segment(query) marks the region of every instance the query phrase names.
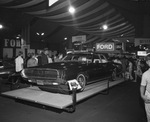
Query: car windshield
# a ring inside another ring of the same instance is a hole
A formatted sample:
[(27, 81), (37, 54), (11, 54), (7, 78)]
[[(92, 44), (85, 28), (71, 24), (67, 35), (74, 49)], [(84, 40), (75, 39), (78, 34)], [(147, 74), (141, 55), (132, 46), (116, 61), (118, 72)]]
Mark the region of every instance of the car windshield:
[(1, 60), (0, 63), (0, 68), (3, 68), (3, 64)]
[(87, 54), (68, 54), (64, 57), (63, 61), (74, 61), (87, 62), (87, 61), (90, 62), (91, 61), (92, 63), (92, 56)]
[(0, 66), (3, 66), (3, 64), (0, 60)]

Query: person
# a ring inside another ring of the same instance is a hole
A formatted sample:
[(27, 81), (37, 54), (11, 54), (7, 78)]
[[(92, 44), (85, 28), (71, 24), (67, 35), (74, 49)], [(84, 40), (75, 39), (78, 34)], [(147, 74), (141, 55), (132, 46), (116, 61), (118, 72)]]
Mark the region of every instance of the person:
[(48, 55), (47, 57), (48, 53), (49, 55), (48, 48), (44, 48), (43, 52), (41, 54), (41, 65), (49, 64), (48, 63)]
[(128, 62), (125, 56), (124, 55), (121, 59), (122, 69), (122, 75), (124, 79), (125, 77), (125, 76), (127, 69), (127, 64)]
[(17, 58), (15, 60), (15, 69), (16, 73), (19, 73), (23, 70), (24, 60), (22, 57), (22, 53), (23, 55), (22, 51), (19, 51)]
[(142, 75), (141, 65), (141, 63), (140, 59), (137, 59), (136, 66), (135, 79), (135, 83), (139, 77), (140, 79)]
[(42, 59), (41, 55), (42, 51), (40, 51), (37, 55), (36, 57), (38, 61), (38, 66), (42, 65)]
[(48, 59), (48, 63), (52, 63), (53, 62), (51, 56), (49, 55), (47, 55)]
[(60, 54), (54, 56), (54, 62), (60, 62), (62, 60), (63, 56), (64, 55), (60, 53)]
[(38, 59), (36, 57), (34, 53), (30, 54), (32, 55), (30, 59), (28, 59), (27, 63), (27, 67), (33, 67), (38, 65)]
[(115, 63), (122, 64), (122, 62), (121, 62), (119, 57), (117, 57), (113, 60)]
[(18, 76), (10, 82), (12, 82), (12, 84), (17, 84), (17, 88), (19, 88), (19, 84), (21, 76), (20, 75), (20, 74), (24, 67), (24, 60), (22, 56), (23, 55), (22, 51), (19, 51), (18, 55), (15, 59), (15, 73), (16, 71), (15, 76)]
[(141, 84), (140, 89), (141, 98), (144, 100), (146, 113), (147, 117), (147, 121), (150, 122), (150, 55), (149, 53), (146, 57), (146, 62), (149, 67), (149, 69), (142, 74)]
[(130, 58), (128, 64), (129, 77), (130, 80), (133, 80), (132, 72), (133, 70), (133, 64)]
[(27, 63), (28, 61), (31, 57), (31, 53), (28, 53), (27, 57), (25, 58), (24, 67), (27, 67)]

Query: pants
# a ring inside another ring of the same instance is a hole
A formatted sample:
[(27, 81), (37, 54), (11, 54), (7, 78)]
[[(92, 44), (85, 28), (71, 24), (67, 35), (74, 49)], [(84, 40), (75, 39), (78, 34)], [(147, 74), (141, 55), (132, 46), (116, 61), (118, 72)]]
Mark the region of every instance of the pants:
[(150, 104), (146, 104), (145, 102), (145, 107), (147, 118), (147, 122), (150, 122)]
[(133, 70), (129, 68), (129, 76), (130, 80), (133, 80), (132, 71)]

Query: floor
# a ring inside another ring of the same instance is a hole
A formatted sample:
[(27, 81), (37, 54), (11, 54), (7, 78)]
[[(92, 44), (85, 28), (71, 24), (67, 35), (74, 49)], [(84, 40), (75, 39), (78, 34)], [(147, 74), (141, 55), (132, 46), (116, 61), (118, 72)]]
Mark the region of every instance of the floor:
[[(101, 94), (97, 94), (77, 104), (75, 112), (71, 113), (53, 108), (44, 106), (30, 102), (16, 100), (2, 96), (0, 96), (0, 122), (146, 122), (145, 112), (144, 109), (143, 102), (140, 97), (139, 90), (140, 85), (140, 81), (135, 82), (131, 81), (126, 81), (124, 82), (119, 84), (111, 88), (110, 87), (109, 94), (107, 95)], [(10, 88), (6, 81), (1, 80), (1, 91), (3, 92), (9, 90), (10, 90)]]

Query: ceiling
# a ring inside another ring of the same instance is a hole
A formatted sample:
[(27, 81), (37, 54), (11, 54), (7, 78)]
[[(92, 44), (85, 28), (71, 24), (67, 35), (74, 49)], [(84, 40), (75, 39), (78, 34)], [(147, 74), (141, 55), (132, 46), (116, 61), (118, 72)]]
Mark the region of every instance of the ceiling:
[[(84, 43), (87, 44), (101, 42), (106, 42), (111, 40), (114, 38), (118, 38), (122, 37), (127, 38), (135, 38), (135, 31), (136, 25), (134, 22), (134, 15), (138, 14), (137, 7), (137, 3), (131, 1), (119, 0), (60, 0), (51, 6), (48, 6), (48, 0), (0, 0), (0, 23), (4, 23), (6, 27), (5, 31), (1, 32), (1, 34), (9, 36), (9, 34), (16, 34), (20, 32), (21, 28), (25, 28), (30, 27), (30, 41), (35, 42), (42, 39), (35, 33), (40, 33), (44, 32), (46, 34), (41, 38), (45, 41), (49, 43), (57, 43), (61, 41), (63, 42), (66, 36), (70, 40), (72, 36), (79, 35), (86, 35), (88, 40)], [(68, 12), (68, 8), (70, 5), (74, 6), (76, 9), (75, 15)], [(102, 26), (103, 24), (108, 24), (108, 29), (103, 31)]]

